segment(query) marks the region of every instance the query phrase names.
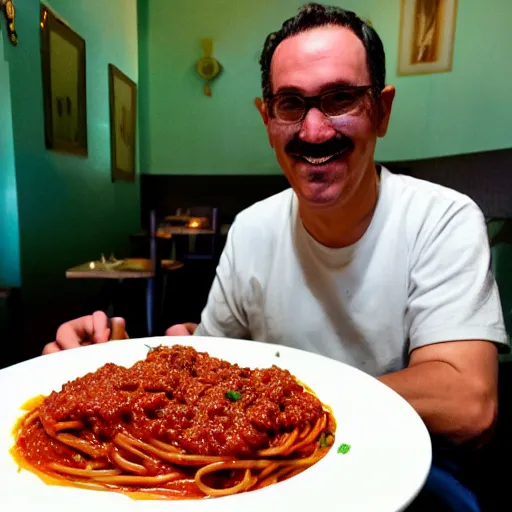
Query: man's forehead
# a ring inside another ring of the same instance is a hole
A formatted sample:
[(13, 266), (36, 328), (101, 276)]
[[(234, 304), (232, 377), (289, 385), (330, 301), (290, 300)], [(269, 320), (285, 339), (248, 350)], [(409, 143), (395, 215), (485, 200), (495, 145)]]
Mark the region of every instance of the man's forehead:
[(294, 88), (307, 90), (322, 89), (323, 82), (330, 83), (338, 81), (360, 85), (369, 83), (369, 76), (366, 55), (366, 51), (362, 42), (350, 29), (338, 26), (327, 26), (309, 30), (286, 39), (279, 44), (272, 59), (271, 68), (272, 85), (274, 94), (283, 88)]

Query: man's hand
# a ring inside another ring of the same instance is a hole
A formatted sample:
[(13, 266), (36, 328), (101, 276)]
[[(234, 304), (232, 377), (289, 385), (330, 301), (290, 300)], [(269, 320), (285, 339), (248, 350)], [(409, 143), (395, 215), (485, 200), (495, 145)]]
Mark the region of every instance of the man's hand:
[(498, 364), (497, 349), (494, 344), (486, 341), (473, 340), (439, 343), (425, 346), (412, 351), (408, 368), (383, 376), (379, 380), (393, 389), (411, 404), (425, 422), (431, 433), (441, 435), (458, 443), (473, 441), (476, 445), (492, 431), (497, 415), (497, 382)]
[(183, 324), (179, 324), (169, 327), (166, 331), (166, 336), (188, 336), (193, 335), (198, 325), (194, 323), (185, 323)]
[(125, 331), (125, 320), (122, 318), (113, 318), (109, 321), (105, 313), (101, 311), (97, 311), (91, 315), (86, 316), (64, 323), (58, 328), (55, 341), (47, 344), (44, 348), (42, 353), (46, 354), (79, 347), (87, 344), (102, 343), (114, 339), (126, 339), (127, 335)]

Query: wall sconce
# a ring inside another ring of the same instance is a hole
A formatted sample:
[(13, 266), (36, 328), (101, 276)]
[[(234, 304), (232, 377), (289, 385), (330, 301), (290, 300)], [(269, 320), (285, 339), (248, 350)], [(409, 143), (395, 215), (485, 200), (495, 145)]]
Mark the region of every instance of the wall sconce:
[(16, 46), (18, 43), (18, 38), (17, 33), (15, 27), (15, 8), (12, 0), (0, 0), (0, 7), (6, 17), (7, 22), (8, 38), (12, 45)]
[(207, 97), (212, 95), (211, 88), (211, 82), (218, 77), (222, 70), (221, 64), (213, 56), (213, 43), (212, 39), (203, 39), (202, 44), (204, 55), (196, 64), (196, 69), (200, 77), (205, 81), (204, 89), (204, 93)]

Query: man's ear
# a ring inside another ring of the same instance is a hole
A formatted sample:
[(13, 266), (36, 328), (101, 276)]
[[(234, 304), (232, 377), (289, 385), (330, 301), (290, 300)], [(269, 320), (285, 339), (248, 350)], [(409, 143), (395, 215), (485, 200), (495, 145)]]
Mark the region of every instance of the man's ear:
[(380, 117), (377, 129), (377, 133), (378, 137), (384, 137), (387, 131), (391, 114), (393, 102), (395, 95), (396, 91), (394, 86), (390, 85), (386, 85), (382, 91), (380, 97)]
[(269, 129), (269, 117), (267, 105), (262, 98), (258, 97), (254, 99), (254, 104), (259, 112), (265, 126), (267, 130), (267, 134), (270, 146), (273, 148), (274, 147), (272, 141), (271, 135)]
[(258, 97), (257, 96), (254, 100), (254, 104), (259, 112), (266, 127), (268, 124), (268, 117), (269, 119), (267, 107), (265, 103), (262, 98)]

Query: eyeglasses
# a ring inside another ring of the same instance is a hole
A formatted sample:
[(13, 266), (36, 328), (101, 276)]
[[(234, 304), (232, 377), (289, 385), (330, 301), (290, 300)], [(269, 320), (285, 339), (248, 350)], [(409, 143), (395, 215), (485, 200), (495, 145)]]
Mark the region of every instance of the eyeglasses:
[(304, 119), (311, 108), (318, 108), (326, 117), (336, 117), (351, 112), (357, 105), (360, 99), (371, 90), (378, 91), (373, 85), (365, 85), (363, 86), (354, 86), (342, 87), (329, 91), (317, 96), (313, 96), (305, 97), (298, 94), (282, 93), (270, 98), (269, 103), (269, 109), (271, 116), (285, 123), (299, 123)]

